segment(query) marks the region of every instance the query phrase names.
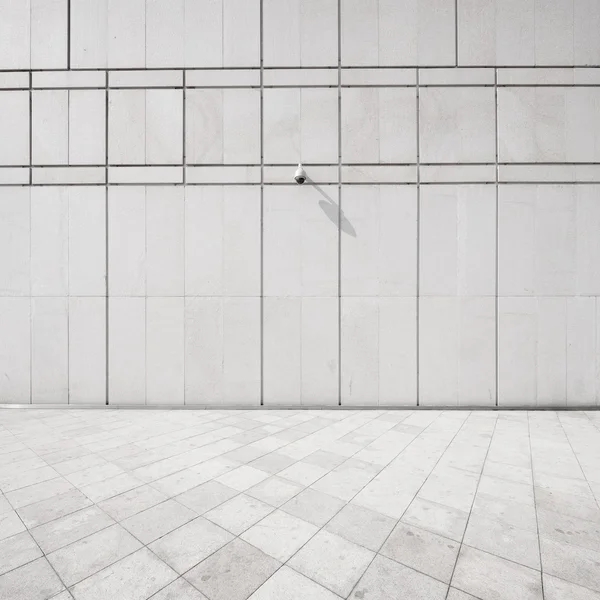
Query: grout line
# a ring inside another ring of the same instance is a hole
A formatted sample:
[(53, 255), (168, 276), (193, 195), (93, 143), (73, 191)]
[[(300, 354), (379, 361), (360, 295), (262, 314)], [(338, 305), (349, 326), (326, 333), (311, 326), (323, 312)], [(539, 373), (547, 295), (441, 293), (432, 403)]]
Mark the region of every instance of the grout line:
[(338, 190), (338, 222), (337, 226), (338, 234), (338, 255), (337, 259), (338, 277), (338, 406), (342, 406), (342, 233), (341, 229), (342, 221), (342, 199), (343, 195), (342, 184), (342, 123), (341, 74), (341, 0), (337, 1), (337, 32), (338, 54), (337, 76), (338, 76), (337, 90), (338, 96), (338, 113), (337, 117), (338, 137), (338, 161), (337, 170), (338, 180), (337, 184)]
[(416, 353), (415, 357), (416, 371), (416, 407), (420, 406), (420, 289), (421, 257), (420, 246), (421, 206), (421, 182), (420, 173), (421, 169), (420, 156), (420, 86), (419, 69), (416, 72), (416, 174), (417, 178), (416, 183), (416, 267), (416, 304), (415, 308), (416, 312)]
[(495, 301), (495, 332), (496, 336), (495, 343), (495, 402), (496, 408), (499, 404), (499, 330), (499, 299), (498, 295), (499, 289), (499, 162), (499, 142), (498, 103), (497, 68), (494, 73), (495, 85), (494, 89), (495, 125), (495, 221)]
[(109, 406), (109, 383), (110, 369), (109, 360), (110, 356), (109, 349), (110, 338), (109, 329), (110, 320), (109, 305), (109, 200), (108, 170), (109, 160), (109, 91), (108, 87), (109, 79), (109, 74), (106, 70), (105, 77), (105, 181), (104, 186), (105, 192), (104, 196), (105, 206), (105, 296), (106, 294), (105, 306), (105, 404)]
[(455, 67), (458, 67), (459, 50), (458, 35), (459, 28), (458, 24), (459, 12), (458, 7), (459, 9), (459, 0), (455, 0), (454, 10), (455, 12)]
[(264, 21), (263, 17), (264, 5), (264, 0), (260, 0), (260, 34), (260, 113), (259, 117), (260, 121), (259, 125), (260, 131), (260, 200), (260, 354), (259, 358), (260, 362), (260, 406), (264, 406), (264, 299), (264, 188), (264, 171), (265, 167), (264, 158)]
[(484, 459), (483, 458), (481, 469), (469, 511), (467, 519), (460, 543), (459, 550), (457, 553), (451, 576), (448, 584), (449, 586), (446, 595), (447, 600), (450, 590), (450, 588), (458, 562), (460, 558), (462, 548), (464, 544), (464, 540), (467, 532), (471, 515), (485, 467), (485, 463), (486, 463), (496, 430), (498, 419), (497, 414), (494, 420), (494, 424)]
[(528, 410), (527, 412), (527, 430), (529, 445), (529, 453), (532, 476), (532, 482), (534, 505), (536, 524), (536, 530), (538, 545), (538, 551), (540, 563), (540, 567), (539, 569), (541, 586), (542, 598), (545, 598), (544, 589), (544, 570), (542, 558), (542, 554), (540, 533), (537, 504), (536, 489), (534, 467), (533, 455), (531, 443), (531, 438), (530, 415)]
[(67, 0), (67, 70), (71, 70), (71, 0)]

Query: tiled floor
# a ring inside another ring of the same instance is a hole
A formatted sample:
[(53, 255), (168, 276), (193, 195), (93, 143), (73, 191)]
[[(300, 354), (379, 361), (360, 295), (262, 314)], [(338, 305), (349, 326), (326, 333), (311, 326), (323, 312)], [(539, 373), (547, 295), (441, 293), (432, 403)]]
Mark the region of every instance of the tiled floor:
[(5, 600), (246, 600), (444, 600), (600, 600), (600, 412), (326, 411), (216, 411), (50, 410), (0, 410), (0, 599)]

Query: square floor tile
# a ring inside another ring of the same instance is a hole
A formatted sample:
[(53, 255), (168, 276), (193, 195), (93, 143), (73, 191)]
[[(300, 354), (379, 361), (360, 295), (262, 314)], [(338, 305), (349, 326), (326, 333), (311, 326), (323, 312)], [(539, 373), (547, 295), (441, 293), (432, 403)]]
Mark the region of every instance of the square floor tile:
[(467, 545), (535, 569), (540, 569), (539, 541), (537, 533), (511, 527), (504, 523), (488, 519), (472, 514), (470, 518), (463, 542)]
[(467, 512), (447, 506), (419, 498), (415, 498), (402, 517), (402, 521), (407, 523), (460, 542), (463, 536), (469, 516)]
[(168, 500), (122, 521), (121, 524), (144, 544), (148, 544), (153, 541), (191, 520), (198, 516), (193, 511), (173, 500)]
[(324, 525), (346, 504), (339, 499), (309, 488), (300, 493), (282, 506), (282, 510), (304, 520), (320, 527)]
[(139, 600), (148, 598), (176, 579), (178, 575), (146, 548), (143, 548), (77, 584), (71, 590), (75, 600), (104, 600), (108, 599), (129, 600)]
[(141, 548), (142, 544), (118, 524), (110, 527), (54, 552), (46, 556), (66, 586), (71, 586)]
[(0, 576), (0, 598), (8, 600), (46, 600), (59, 593), (64, 587), (58, 577), (45, 558), (40, 558)]
[(279, 568), (280, 563), (249, 544), (239, 539), (235, 539), (185, 574), (185, 578), (211, 600), (245, 600)]
[(540, 541), (542, 557), (542, 566), (545, 573), (588, 588), (600, 593), (600, 553), (588, 550), (580, 547), (551, 540), (541, 536)]
[(32, 529), (31, 533), (44, 552), (49, 553), (81, 539), (114, 524), (114, 520), (96, 506), (92, 506)]
[(507, 525), (532, 532), (537, 532), (537, 524), (536, 513), (534, 505), (517, 502), (478, 492), (475, 499), (472, 510), (472, 515), (476, 515), (485, 518), (496, 520)]
[(272, 576), (255, 592), (251, 595), (249, 600), (339, 600), (340, 597), (330, 591), (286, 566), (283, 566)]
[(270, 556), (282, 562), (286, 561), (306, 543), (318, 531), (317, 527), (282, 511), (277, 510), (266, 517), (242, 534), (241, 538), (255, 546)]
[(483, 600), (542, 600), (541, 576), (539, 572), (495, 556), (466, 546), (462, 546), (452, 581), (452, 585)]
[(459, 548), (459, 544), (449, 539), (404, 523), (399, 523), (383, 546), (380, 552), (385, 556), (437, 579), (449, 583), (454, 569)]
[(17, 510), (20, 517), (28, 528), (32, 528), (41, 525), (58, 518), (65, 516), (92, 505), (92, 501), (88, 498), (79, 490), (74, 488), (65, 493), (24, 507)]
[(325, 529), (355, 543), (371, 550), (377, 552), (396, 524), (396, 520), (392, 518), (353, 504), (348, 504), (326, 525)]
[(98, 503), (98, 506), (117, 521), (121, 521), (161, 503), (167, 499), (167, 496), (161, 492), (148, 485), (144, 485), (104, 501)]
[(308, 542), (289, 562), (289, 566), (339, 595), (346, 597), (350, 592), (373, 558), (374, 554), (370, 551), (338, 536), (322, 530)]
[(19, 567), (36, 559), (43, 555), (37, 544), (28, 532), (23, 532), (10, 537), (6, 538), (0, 542), (0, 575)]
[(382, 556), (378, 555), (371, 564), (356, 586), (349, 598), (353, 600), (444, 600), (446, 596), (447, 585)]
[(178, 573), (182, 574), (206, 558), (234, 538), (230, 533), (204, 518), (198, 518), (178, 528), (149, 545), (149, 548)]
[(159, 592), (152, 596), (151, 600), (208, 600), (205, 596), (184, 579), (181, 578), (168, 585)]
[(275, 474), (290, 466), (296, 462), (295, 459), (286, 456), (277, 452), (272, 452), (252, 461), (249, 466), (259, 469), (271, 474)]
[(263, 518), (275, 509), (261, 501), (244, 494), (241, 494), (205, 513), (205, 517), (237, 536)]
[(579, 546), (593, 551), (600, 552), (600, 523), (590, 521), (567, 515), (562, 515), (556, 512), (539, 509), (537, 511), (539, 529), (540, 535), (554, 540)]
[(203, 514), (239, 494), (239, 492), (223, 484), (216, 481), (208, 481), (181, 494), (175, 497), (177, 501), (199, 514)]
[(246, 491), (246, 493), (251, 496), (271, 505), (276, 507), (280, 506), (295, 496), (302, 491), (305, 487), (276, 476), (272, 476)]
[(241, 492), (246, 490), (267, 478), (268, 474), (258, 469), (244, 465), (226, 473), (217, 478), (217, 481)]
[(587, 588), (545, 574), (543, 575), (544, 591), (544, 600), (600, 600), (600, 593), (595, 592)]
[(10, 537), (18, 533), (20, 533), (26, 530), (26, 528), (16, 511), (10, 511), (0, 515), (0, 540)]

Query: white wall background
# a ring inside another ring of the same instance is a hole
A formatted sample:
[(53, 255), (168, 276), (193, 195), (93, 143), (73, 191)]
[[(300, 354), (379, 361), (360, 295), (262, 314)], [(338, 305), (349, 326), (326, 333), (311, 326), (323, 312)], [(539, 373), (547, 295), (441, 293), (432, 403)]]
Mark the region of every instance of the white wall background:
[[(0, 403), (267, 405), (549, 406), (600, 405), (600, 0), (94, 0), (0, 0)], [(313, 182), (298, 187), (291, 181), (297, 163), (302, 160)]]

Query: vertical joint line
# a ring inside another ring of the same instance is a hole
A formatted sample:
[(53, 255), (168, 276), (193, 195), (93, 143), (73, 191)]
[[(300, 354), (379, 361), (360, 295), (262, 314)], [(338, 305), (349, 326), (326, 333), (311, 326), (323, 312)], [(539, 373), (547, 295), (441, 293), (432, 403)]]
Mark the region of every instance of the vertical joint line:
[(183, 69), (183, 76), (182, 105), (182, 153), (183, 175), (183, 179), (182, 179), (184, 187), (187, 182), (186, 172), (187, 170), (186, 143), (186, 106), (187, 100), (186, 75), (186, 71), (187, 70)]
[(459, 16), (458, 9), (459, 0), (455, 0), (455, 66), (458, 67), (458, 20)]
[(263, 58), (264, 54), (263, 15), (263, 0), (260, 0), (260, 68), (260, 147), (260, 405), (264, 406), (264, 300), (264, 71)]
[(105, 305), (105, 350), (106, 362), (105, 366), (106, 372), (105, 376), (106, 380), (105, 385), (105, 404), (109, 406), (109, 307), (109, 202), (108, 195), (109, 187), (108, 182), (109, 146), (109, 73), (107, 69), (105, 72), (105, 292), (106, 296)]
[(417, 175), (416, 179), (417, 203), (417, 210), (416, 253), (417, 263), (416, 284), (416, 402), (417, 408), (420, 404), (420, 269), (420, 210), (421, 206), (420, 189), (420, 88), (419, 67), (416, 70), (416, 163)]
[(29, 74), (29, 185), (32, 186), (32, 164), (33, 166), (32, 157), (32, 131), (33, 127), (32, 120), (32, 72), (30, 69)]
[(499, 295), (499, 198), (499, 143), (498, 120), (498, 69), (494, 68), (494, 92), (495, 114), (495, 216), (496, 220), (495, 229), (495, 333), (496, 337), (495, 344), (495, 405), (499, 407)]
[(67, 70), (71, 70), (71, 0), (68, 0), (67, 3)]
[(341, 168), (342, 160), (342, 134), (341, 125), (342, 121), (341, 114), (342, 107), (341, 94), (341, 0), (338, 0), (338, 17), (337, 21), (338, 45), (338, 120), (337, 124), (338, 128), (338, 405), (342, 406), (342, 319), (341, 315), (342, 309), (342, 300), (341, 296), (342, 292), (341, 273), (341, 245), (342, 185), (342, 172)]

